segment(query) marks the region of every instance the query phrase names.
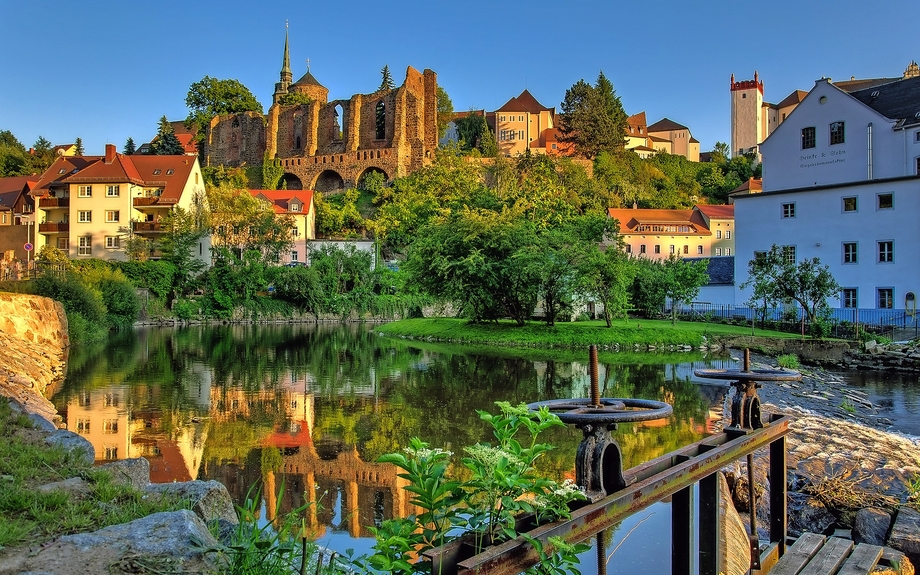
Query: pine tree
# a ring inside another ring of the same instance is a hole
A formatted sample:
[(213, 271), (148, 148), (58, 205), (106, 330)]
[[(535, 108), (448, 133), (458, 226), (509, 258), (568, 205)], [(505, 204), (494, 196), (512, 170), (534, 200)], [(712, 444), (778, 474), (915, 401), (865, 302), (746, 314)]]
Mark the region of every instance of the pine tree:
[(395, 88), (395, 83), (393, 80), (389, 70), (388, 65), (385, 65), (381, 71), (382, 79), (380, 87), (379, 86), (378, 91), (391, 90)]
[(135, 144), (132, 137), (128, 137), (124, 146), (123, 151), (123, 155), (131, 155), (135, 153), (136, 149)]
[(165, 115), (159, 120), (159, 127), (157, 136), (151, 144), (151, 153), (157, 155), (180, 155), (184, 154), (184, 149), (175, 134), (171, 124)]
[(78, 156), (83, 156), (85, 153), (81, 137), (77, 137), (74, 144), (76, 148), (75, 155)]

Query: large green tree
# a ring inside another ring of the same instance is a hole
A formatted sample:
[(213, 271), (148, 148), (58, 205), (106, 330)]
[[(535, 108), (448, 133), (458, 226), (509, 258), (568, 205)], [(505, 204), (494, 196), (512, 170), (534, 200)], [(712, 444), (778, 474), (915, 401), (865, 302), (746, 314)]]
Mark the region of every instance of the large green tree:
[(443, 138), (447, 130), (448, 125), (452, 119), (453, 113), (453, 105), (449, 96), (442, 86), (437, 86), (437, 117), (438, 139)]
[(567, 90), (561, 106), (560, 141), (574, 145), (576, 154), (592, 160), (602, 151), (617, 152), (624, 150), (627, 116), (611, 83), (601, 71), (593, 86), (582, 79)]
[(237, 80), (233, 79), (220, 79), (206, 76), (201, 80), (192, 84), (187, 94), (185, 102), (189, 110), (189, 114), (185, 121), (186, 127), (192, 129), (197, 128), (199, 141), (203, 136), (205, 127), (209, 125), (212, 118), (217, 115), (238, 113), (252, 111), (262, 113), (262, 106), (249, 89)]
[(606, 247), (600, 246), (589, 253), (579, 266), (578, 273), (580, 288), (586, 296), (603, 305), (605, 322), (608, 328), (612, 327), (612, 319), (625, 316), (630, 303), (630, 287), (637, 271), (634, 263), (620, 247), (615, 239), (612, 244)]

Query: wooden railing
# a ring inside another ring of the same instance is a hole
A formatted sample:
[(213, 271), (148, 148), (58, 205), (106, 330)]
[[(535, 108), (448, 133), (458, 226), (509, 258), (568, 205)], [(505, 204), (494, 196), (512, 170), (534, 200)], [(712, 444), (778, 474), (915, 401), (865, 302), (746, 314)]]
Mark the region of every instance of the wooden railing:
[(134, 232), (139, 233), (156, 233), (164, 231), (160, 222), (132, 222), (132, 227)]
[(64, 233), (69, 232), (69, 223), (60, 223), (47, 222), (43, 223), (39, 223), (38, 228), (39, 233)]

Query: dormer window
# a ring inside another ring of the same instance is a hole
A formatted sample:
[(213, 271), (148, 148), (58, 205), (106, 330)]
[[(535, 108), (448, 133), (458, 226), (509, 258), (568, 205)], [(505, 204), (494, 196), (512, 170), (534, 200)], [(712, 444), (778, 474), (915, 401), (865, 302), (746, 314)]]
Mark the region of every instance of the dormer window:
[(167, 169), (166, 174), (167, 175), (173, 175), (174, 171), (174, 169)]
[(290, 208), (292, 212), (300, 212), (301, 210), (301, 205), (297, 203), (292, 203), (294, 204), (291, 204)]
[(161, 173), (161, 169), (156, 169), (153, 171), (153, 175), (160, 175)]
[(63, 174), (67, 171), (66, 170), (65, 168), (61, 168), (58, 173), (59, 173), (59, 175)]

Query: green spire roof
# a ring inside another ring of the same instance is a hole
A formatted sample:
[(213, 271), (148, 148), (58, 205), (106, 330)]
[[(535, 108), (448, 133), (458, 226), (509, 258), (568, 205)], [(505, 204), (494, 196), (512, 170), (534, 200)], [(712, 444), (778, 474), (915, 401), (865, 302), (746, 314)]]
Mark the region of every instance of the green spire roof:
[(282, 74), (287, 74), (290, 78), (292, 76), (292, 72), (290, 66), (288, 35), (287, 23), (286, 22), (285, 44), (284, 48), (283, 65), (281, 70)]

